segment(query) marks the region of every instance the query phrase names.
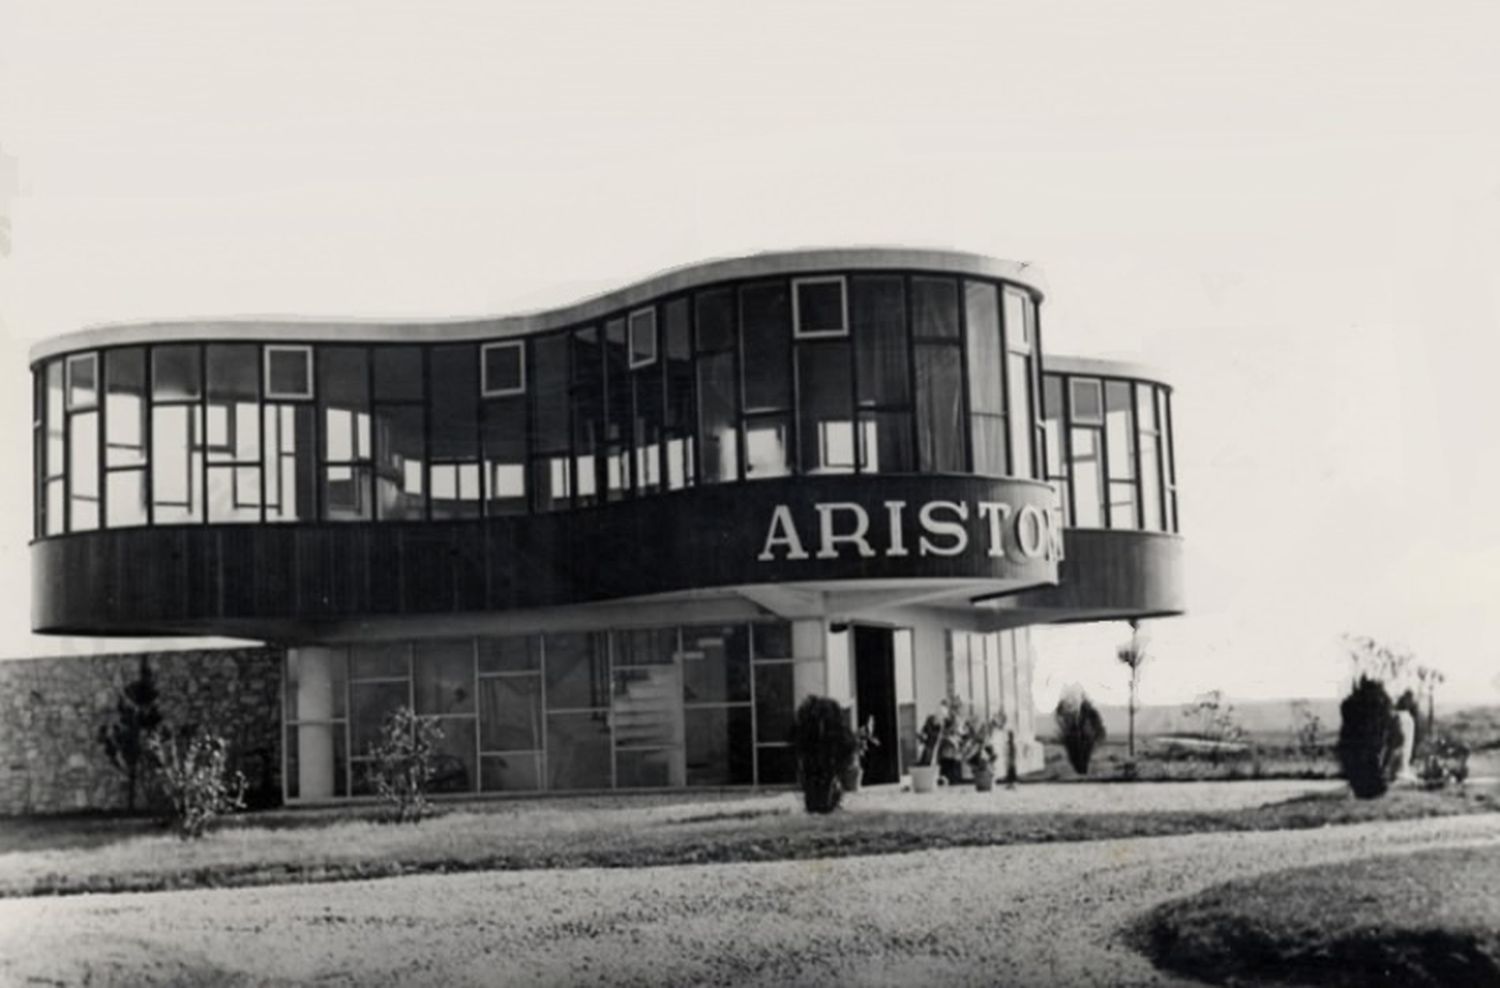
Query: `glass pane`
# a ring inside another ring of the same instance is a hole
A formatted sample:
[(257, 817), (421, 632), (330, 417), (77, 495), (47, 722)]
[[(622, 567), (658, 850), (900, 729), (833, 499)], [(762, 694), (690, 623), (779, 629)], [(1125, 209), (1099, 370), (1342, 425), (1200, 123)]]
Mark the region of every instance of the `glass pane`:
[(488, 677), (479, 679), (479, 717), (481, 725), (481, 744), (484, 751), (539, 750), (541, 746), (542, 702), (540, 677), (535, 675)]
[(970, 418), (973, 447), (973, 472), (981, 476), (1006, 476), (1006, 421), (1003, 417), (990, 415), (975, 415)]
[(409, 703), (407, 682), (391, 683), (354, 683), (349, 686), (350, 703), (352, 716), (350, 724), (353, 752), (357, 756), (368, 755), (372, 747), (379, 742), (385, 719), (393, 712)]
[(757, 622), (751, 626), (751, 638), (753, 645), (753, 656), (757, 661), (764, 660), (787, 659), (792, 658), (792, 627), (790, 622), (782, 621)]
[(109, 466), (145, 464), (145, 446), (147, 405), (145, 398), (145, 350), (136, 347), (105, 352), (107, 446), (106, 461)]
[(677, 628), (646, 629), (611, 633), (614, 666), (653, 665), (671, 665), (676, 662), (677, 650)]
[(527, 507), (525, 479), (526, 445), (524, 398), (518, 397), (487, 400), (484, 407), (483, 444), (485, 469), (487, 512), (492, 515), (525, 513)]
[(625, 322), (622, 318), (606, 322), (604, 351), (605, 357), (606, 408), (607, 420), (605, 426), (606, 451), (613, 461), (609, 463), (607, 490), (610, 500), (616, 500), (628, 493), (631, 486), (629, 467), (629, 448), (632, 441), (632, 390), (628, 367), (628, 357)]
[(1048, 478), (1056, 478), (1064, 476), (1062, 441), (1062, 380), (1054, 375), (1043, 375), (1043, 426), (1045, 438), (1045, 467)]
[(46, 483), (46, 535), (55, 535), (64, 533), (66, 528), (65, 483), (61, 477)]
[(1104, 495), (1104, 479), (1098, 442), (1099, 430), (1074, 428), (1071, 437), (1072, 469), (1072, 480), (1075, 492), (1075, 515), (1074, 524), (1079, 527), (1102, 527), (1104, 523), (1103, 503)]
[(481, 757), (481, 787), (483, 791), (534, 791), (541, 788), (540, 755), (518, 754), (486, 755)]
[(1008, 358), (1009, 413), (1010, 437), (1012, 452), (1011, 476), (1031, 478), (1034, 474), (1032, 462), (1033, 415), (1031, 405), (1031, 361), (1028, 356), (1013, 353)]
[(917, 339), (938, 337), (957, 339), (959, 334), (957, 283), (953, 280), (922, 277), (913, 277), (911, 283), (913, 319), (912, 333)]
[(683, 739), (681, 688), (678, 670), (674, 665), (618, 668), (614, 669), (613, 724), (615, 745), (619, 748), (680, 746)]
[(1135, 451), (1132, 421), (1131, 385), (1124, 382), (1109, 381), (1106, 385), (1105, 393), (1106, 405), (1106, 430), (1108, 465), (1108, 475), (1111, 480), (1129, 479), (1135, 477)]
[(786, 283), (777, 281), (743, 286), (740, 291), (740, 305), (744, 360), (744, 407), (746, 412), (787, 409), (791, 404), (790, 373), (791, 318), (789, 293)]
[(152, 351), (152, 393), (155, 401), (195, 399), (201, 396), (200, 360), (198, 347), (188, 345), (156, 346)]
[(1031, 343), (1031, 331), (1029, 313), (1029, 299), (1022, 293), (1013, 289), (1007, 288), (1004, 293), (1005, 332), (1008, 348), (1012, 350), (1029, 351)]
[(634, 366), (655, 362), (657, 355), (657, 339), (656, 316), (654, 309), (647, 309), (630, 314), (629, 326), (630, 364)]
[(531, 440), (534, 453), (565, 452), (569, 446), (569, 335), (564, 332), (535, 338), (530, 346), (532, 365), (530, 399), (532, 403)]
[(906, 404), (909, 400), (909, 373), (903, 280), (897, 276), (859, 276), (849, 281), (851, 332), (855, 342), (860, 404)]
[(519, 389), (522, 385), (522, 366), (524, 354), (524, 343), (518, 342), (490, 345), (483, 348), (484, 372), (483, 384), (485, 392), (512, 391)]
[(479, 463), (443, 463), (430, 466), (431, 500), (431, 514), (433, 519), (453, 519), (478, 517), (480, 510), (480, 495), (481, 477)]
[(917, 406), (917, 432), (920, 470), (924, 472), (964, 472), (965, 466), (963, 446), (961, 364), (958, 348), (950, 346), (918, 346), (916, 350)]
[(717, 289), (697, 294), (694, 301), (696, 315), (697, 337), (697, 349), (701, 352), (733, 349), (735, 345), (735, 330), (732, 293), (731, 289)]
[(685, 714), (685, 756), (686, 784), (692, 786), (715, 786), (748, 785), (753, 782), (751, 710), (747, 707), (723, 707), (688, 710)]
[(476, 460), (478, 456), (478, 351), (475, 345), (434, 346), (430, 351), (431, 397), (431, 446), (430, 455), (433, 460)]
[(145, 470), (113, 471), (107, 475), (107, 523), (109, 527), (126, 527), (146, 524)]
[(621, 750), (616, 752), (616, 786), (622, 789), (647, 788), (669, 788), (682, 787), (685, 783), (685, 771), (683, 753), (679, 750)]
[(791, 473), (788, 420), (785, 415), (755, 417), (746, 421), (746, 479), (757, 479), (787, 475)]
[(367, 466), (335, 466), (325, 467), (324, 502), (324, 518), (333, 521), (365, 521), (371, 518), (371, 493), (372, 469)]
[(612, 752), (607, 712), (598, 711), (581, 713), (550, 713), (547, 719), (547, 760), (549, 788), (555, 790), (580, 789), (606, 789), (612, 786)]
[(480, 673), (533, 671), (541, 668), (540, 648), (542, 639), (536, 635), (493, 637), (480, 638), (478, 642), (479, 668)]
[(152, 494), (155, 522), (159, 524), (201, 521), (203, 509), (202, 486), (202, 455), (199, 443), (201, 410), (198, 406), (171, 405), (155, 407), (152, 411)]
[(410, 649), (406, 642), (390, 643), (366, 643), (353, 645), (350, 649), (350, 676), (355, 679), (394, 678), (405, 679), (409, 674), (408, 660)]
[(82, 410), (96, 407), (98, 400), (98, 355), (94, 353), (71, 355), (66, 360), (66, 372), (68, 392), (67, 403), (69, 410)]
[(428, 784), (429, 791), (434, 793), (453, 792), (473, 792), (476, 787), (476, 770), (475, 726), (473, 718), (455, 718), (443, 717), (436, 722), (443, 735), (436, 745), (432, 766), (433, 772)]
[(790, 742), (795, 704), (794, 667), (792, 663), (758, 664), (754, 666), (756, 730), (758, 742)]
[(1101, 381), (1094, 379), (1070, 378), (1071, 392), (1072, 416), (1075, 423), (1102, 424), (1102, 404)]
[(266, 484), (266, 521), (291, 521), (312, 519), (315, 511), (318, 472), (315, 459), (315, 409), (307, 405), (267, 405), (264, 411), (264, 429)]
[(576, 331), (573, 335), (572, 396), (572, 429), (580, 503), (594, 503), (600, 486), (598, 477), (599, 467), (598, 452), (604, 447), (605, 416), (604, 393), (604, 361), (598, 328), (590, 327)]
[(799, 335), (846, 332), (845, 313), (845, 285), (842, 278), (821, 278), (813, 280), (804, 280), (796, 283), (796, 328)]
[(304, 397), (311, 395), (311, 350), (303, 347), (267, 347), (266, 355), (268, 380), (267, 385), (267, 396)]
[(708, 483), (737, 480), (738, 468), (734, 372), (734, 356), (731, 351), (698, 358), (698, 380), (702, 419), (701, 431), (703, 480)]
[(683, 628), (682, 665), (685, 703), (749, 701), (751, 697), (749, 644), (747, 625), (733, 625)]
[(473, 641), (469, 639), (457, 639), (449, 641), (418, 641), (413, 646), (413, 668), (416, 711), (420, 714), (447, 714), (470, 713), (474, 711), (475, 654)]
[(261, 515), (261, 469), (257, 466), (211, 466), (208, 471), (207, 482), (208, 517), (210, 522), (241, 523), (259, 522)]
[(660, 462), (664, 423), (663, 392), (663, 367), (660, 361), (632, 372), (632, 399), (634, 411), (632, 438), (635, 449), (635, 474), (638, 493), (645, 494), (661, 488), (661, 471)]
[(1142, 473), (1142, 512), (1141, 527), (1150, 530), (1162, 530), (1160, 476), (1158, 472), (1158, 463), (1157, 436), (1150, 432), (1142, 432), (1140, 436)]
[(909, 411), (882, 412), (867, 412), (860, 413), (861, 469), (866, 472), (880, 472), (893, 473), (914, 471), (916, 465), (915, 449), (912, 439), (912, 415)]
[(560, 633), (546, 636), (544, 640), (547, 703), (549, 710), (607, 707), (609, 703), (608, 663), (604, 635), (584, 633)]
[(565, 456), (533, 460), (531, 476), (535, 510), (540, 511), (549, 511), (562, 509), (568, 506), (571, 493), (569, 462)]
[(971, 411), (977, 413), (1003, 414), (1005, 410), (1001, 364), (1001, 346), (998, 307), (998, 294), (995, 286), (986, 283), (965, 282), (968, 366)]
[[(65, 456), (66, 445), (65, 436), (66, 425), (63, 386), (63, 365), (61, 360), (54, 360), (47, 365), (45, 376), (46, 436), (46, 476), (61, 476), (66, 471)], [(53, 516), (59, 522), (63, 521), (60, 513)]]
[(207, 347), (205, 357), (208, 381), (208, 395), (211, 400), (220, 400), (229, 404), (241, 401), (256, 402), (260, 397), (259, 378), (259, 347), (255, 345), (236, 344), (230, 345), (213, 344)]
[(373, 349), (375, 400), (421, 401), (423, 397), (421, 348), (416, 346), (382, 346)]
[(795, 751), (790, 747), (759, 747), (757, 751), (759, 774), (759, 785), (790, 785), (796, 782), (796, 766)]
[(803, 472), (852, 472), (855, 464), (851, 367), (851, 352), (848, 343), (803, 343), (797, 347), (797, 384), (800, 407), (800, 462)]
[(1110, 507), (1110, 527), (1120, 529), (1132, 529), (1138, 527), (1138, 520), (1136, 514), (1136, 489), (1134, 481), (1112, 481), (1109, 486), (1111, 502)]
[(69, 531), (81, 531), (96, 529), (100, 523), (99, 437), (98, 412), (73, 413), (70, 418), (70, 468), (71, 498), (69, 510)]
[(376, 405), (373, 413), (377, 517), (383, 520), (417, 520), (424, 516), (425, 502), (424, 479), (425, 448), (423, 408), (419, 405)]

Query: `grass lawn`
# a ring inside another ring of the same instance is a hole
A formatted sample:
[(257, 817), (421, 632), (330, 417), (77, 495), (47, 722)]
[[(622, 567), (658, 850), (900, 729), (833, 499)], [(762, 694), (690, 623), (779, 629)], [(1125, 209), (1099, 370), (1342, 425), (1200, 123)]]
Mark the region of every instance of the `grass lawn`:
[(1091, 840), (1222, 831), (1273, 830), (1500, 810), (1500, 793), (1472, 789), (1437, 793), (1403, 789), (1376, 801), (1357, 801), (1342, 793), (1311, 795), (1268, 805), (1217, 811), (1090, 813), (1014, 813), (990, 812), (929, 812), (921, 809), (923, 797), (911, 794), (912, 810), (857, 806), (823, 818), (805, 815), (791, 794), (752, 797), (619, 799), (450, 805), (440, 815), (406, 827), (370, 819), (370, 811), (281, 811), (234, 818), (198, 842), (181, 842), (140, 820), (31, 820), (0, 827), (0, 896), (249, 885), (370, 878), (423, 872), (667, 865), (859, 856), (952, 847)]
[(1295, 984), (1341, 986), (1443, 986), (1500, 985), (1500, 846), (1418, 852), (1269, 874), (1245, 881), (1227, 883), (1151, 911), (1135, 931), (1142, 949), (1161, 967), (1218, 983), (1270, 980)]

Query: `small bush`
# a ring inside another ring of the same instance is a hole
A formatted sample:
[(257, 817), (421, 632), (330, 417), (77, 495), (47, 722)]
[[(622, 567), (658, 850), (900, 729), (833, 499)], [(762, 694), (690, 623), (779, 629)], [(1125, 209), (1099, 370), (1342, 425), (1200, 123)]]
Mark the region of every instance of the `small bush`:
[(417, 822), (429, 808), (427, 797), (428, 788), (436, 772), (436, 749), (444, 734), (434, 718), (419, 716), (403, 705), (387, 716), (378, 741), (371, 748), (370, 779), (377, 793), (391, 808), (397, 822)]
[(1448, 737), (1438, 737), (1428, 744), (1418, 762), (1418, 776), (1424, 788), (1431, 790), (1443, 789), (1450, 784), (1462, 785), (1468, 778), (1469, 747)]
[(797, 760), (799, 783), (803, 791), (805, 810), (810, 813), (829, 813), (838, 808), (842, 795), (839, 776), (855, 757), (858, 745), (856, 735), (849, 727), (840, 704), (829, 697), (807, 696), (797, 709), (793, 731), (793, 742)]
[(1402, 741), (1401, 731), (1390, 698), (1381, 682), (1362, 675), (1340, 706), (1341, 722), (1337, 750), (1340, 767), (1356, 797), (1366, 799), (1379, 797), (1387, 791), (1396, 773)]
[(1066, 751), (1069, 763), (1077, 774), (1087, 775), (1094, 748), (1105, 739), (1106, 733), (1102, 718), (1087, 696), (1081, 693), (1070, 693), (1060, 699), (1054, 714), (1060, 739)]
[(145, 745), (154, 763), (157, 783), (167, 801), (169, 822), (179, 837), (185, 840), (200, 838), (209, 823), (218, 816), (244, 808), (245, 778), (237, 771), (228, 770), (228, 748), (224, 739), (215, 734), (185, 731), (175, 734), (159, 728), (147, 736)]

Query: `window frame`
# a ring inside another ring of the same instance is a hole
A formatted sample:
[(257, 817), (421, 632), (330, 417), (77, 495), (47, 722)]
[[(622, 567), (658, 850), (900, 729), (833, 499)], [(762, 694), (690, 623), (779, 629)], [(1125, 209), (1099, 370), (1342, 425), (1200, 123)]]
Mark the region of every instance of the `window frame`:
[[(633, 310), (627, 314), (627, 336), (626, 345), (628, 357), (628, 370), (634, 370), (654, 365), (658, 362), (660, 350), (659, 341), (659, 330), (655, 304)], [(650, 352), (649, 357), (637, 360), (637, 331), (638, 319), (650, 316)]]
[[(850, 334), (847, 278), (844, 274), (797, 277), (791, 279), (793, 340), (849, 338)], [(803, 330), (800, 303), (800, 291), (803, 285), (837, 284), (840, 292), (840, 327), (832, 330)]]
[[(314, 400), (316, 396), (315, 369), (312, 345), (304, 344), (268, 344), (263, 347), (263, 377), (262, 402), (293, 401), (307, 401)], [(304, 393), (288, 392), (279, 390), (273, 387), (271, 365), (273, 353), (302, 353), (306, 370), (307, 389)]]
[[(69, 413), (97, 410), (100, 406), (100, 391), (102, 386), (101, 367), (98, 350), (87, 351), (87, 352), (68, 354), (64, 362), (64, 412)], [(85, 362), (91, 363), (93, 370), (93, 390), (94, 398), (91, 403), (74, 403), (74, 367)]]
[[(481, 344), (480, 351), (480, 398), (492, 398), (525, 395), (527, 391), (526, 358), (526, 340), (497, 341)], [(488, 357), (491, 350), (512, 349), (518, 351), (518, 384), (513, 387), (490, 387)]]

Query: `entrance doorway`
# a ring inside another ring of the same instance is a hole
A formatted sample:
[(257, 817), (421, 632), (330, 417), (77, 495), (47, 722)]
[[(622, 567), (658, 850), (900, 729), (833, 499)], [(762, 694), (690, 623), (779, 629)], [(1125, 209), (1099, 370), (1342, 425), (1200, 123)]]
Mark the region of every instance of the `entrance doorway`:
[(893, 629), (857, 625), (852, 628), (855, 675), (855, 699), (859, 724), (867, 724), (874, 717), (874, 737), (878, 744), (867, 751), (864, 761), (864, 782), (871, 784), (900, 782), (899, 733), (897, 718), (897, 685)]

